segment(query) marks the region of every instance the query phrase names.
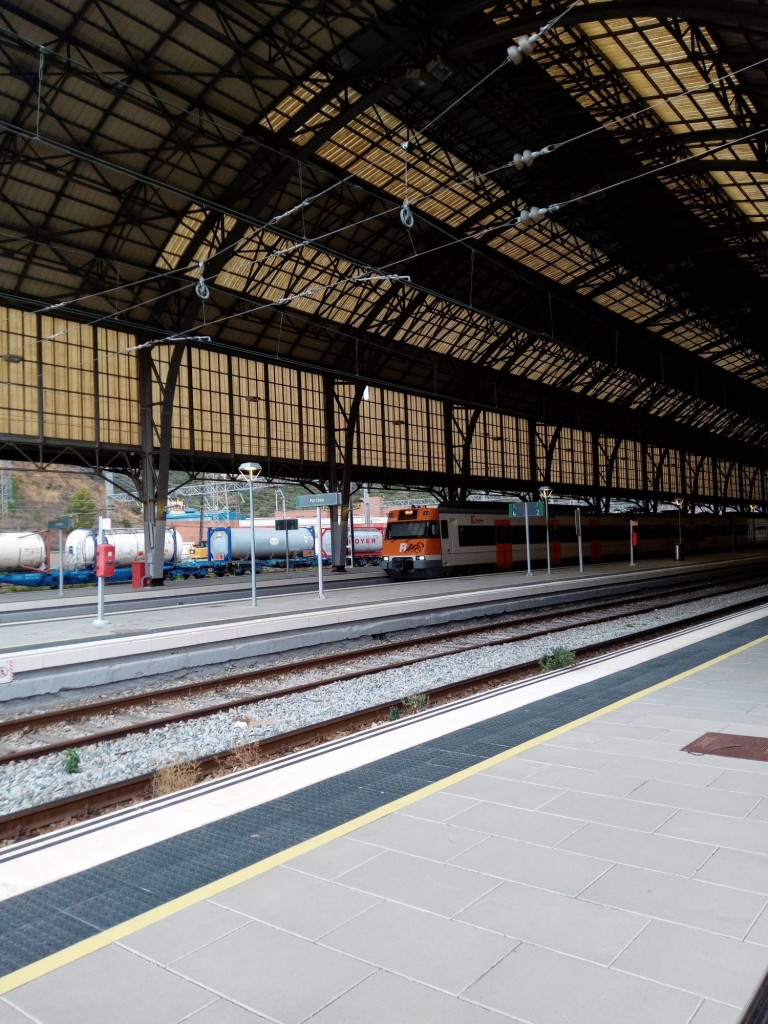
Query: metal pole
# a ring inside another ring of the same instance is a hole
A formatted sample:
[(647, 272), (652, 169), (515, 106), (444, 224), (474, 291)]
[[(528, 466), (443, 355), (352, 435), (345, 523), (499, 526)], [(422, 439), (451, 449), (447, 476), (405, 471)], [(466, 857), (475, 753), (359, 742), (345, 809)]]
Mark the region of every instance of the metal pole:
[(324, 599), (323, 584), (322, 557), (322, 534), (321, 529), (322, 525), (321, 514), (321, 506), (317, 506), (317, 520), (315, 544), (317, 557), (318, 571), (318, 599)]
[(529, 528), (528, 503), (524, 503), (524, 513), (525, 531), (526, 543), (527, 565), (527, 576), (532, 576), (531, 561), (530, 535)]
[[(97, 617), (92, 624), (96, 626), (103, 626), (109, 624), (104, 615), (104, 578), (101, 576), (97, 576)], [(96, 541), (96, 545), (107, 542), (104, 533), (104, 520), (99, 516)]]
[(681, 518), (681, 506), (678, 507), (679, 541), (680, 548), (682, 548), (682, 539)]
[(547, 575), (551, 574), (550, 538), (548, 505), (548, 495), (545, 499), (546, 536), (547, 560)]
[(282, 506), (285, 537), (285, 549), (286, 571), (287, 575), (290, 571), (289, 538), (288, 529), (288, 525), (286, 515), (286, 510), (285, 495), (280, 488), (275, 494), (279, 493), (282, 500)]
[(630, 555), (630, 565), (634, 567), (634, 556), (633, 535), (634, 521), (630, 519), (629, 524), (629, 533)]
[(63, 575), (64, 577), (63, 564), (64, 557), (63, 540), (63, 530), (59, 529), (58, 533), (59, 547), (59, 592), (60, 596), (63, 596), (64, 590)]
[(256, 606), (257, 602), (256, 591), (255, 538), (254, 507), (254, 498), (253, 477), (249, 475), (250, 520), (251, 532), (251, 588), (252, 606)]

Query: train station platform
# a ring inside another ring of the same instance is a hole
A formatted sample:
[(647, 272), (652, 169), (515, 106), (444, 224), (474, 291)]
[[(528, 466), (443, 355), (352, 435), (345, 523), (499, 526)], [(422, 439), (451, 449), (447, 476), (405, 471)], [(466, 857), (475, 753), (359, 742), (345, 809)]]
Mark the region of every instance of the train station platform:
[[(716, 566), (754, 565), (755, 583), (765, 582), (768, 559), (764, 554), (695, 556), (684, 561), (644, 560), (633, 565), (618, 563), (554, 568), (551, 574), (539, 568), (530, 577), (523, 571), (420, 581), (388, 582), (379, 568), (355, 569), (339, 577), (326, 572), (322, 599), (316, 573), (258, 578), (256, 607), (252, 603), (249, 578), (232, 581), (176, 581), (157, 589), (133, 591), (126, 587), (106, 587), (104, 624), (96, 625), (96, 589), (43, 594), (20, 593), (0, 595), (0, 701), (80, 687), (129, 682), (141, 674), (171, 672), (268, 654), (421, 625), (447, 622), (467, 617), (475, 607), (500, 613), (550, 600), (556, 590), (567, 601), (568, 595), (610, 585), (617, 595), (644, 580), (650, 590), (663, 589), (665, 579), (693, 575)], [(236, 599), (219, 600), (227, 592)]]
[[(591, 665), (555, 673), (532, 688), (511, 688), (415, 716), (231, 778), (230, 783), (196, 789), (0, 852), (0, 1022), (4, 1024), (182, 1024), (411, 1024), (563, 1024), (736, 1024), (768, 965), (768, 773), (764, 743), (737, 757), (735, 736), (768, 737), (768, 612), (758, 609)], [(717, 734), (705, 754), (685, 749), (706, 733)]]

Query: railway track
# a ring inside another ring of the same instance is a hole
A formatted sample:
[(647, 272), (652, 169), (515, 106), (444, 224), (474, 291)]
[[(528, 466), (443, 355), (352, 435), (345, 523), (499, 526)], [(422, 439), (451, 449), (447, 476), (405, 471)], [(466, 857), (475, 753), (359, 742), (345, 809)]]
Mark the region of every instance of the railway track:
[[(627, 618), (648, 610), (679, 605), (681, 597), (694, 602), (698, 597), (738, 593), (731, 582), (714, 588), (696, 583), (674, 588), (663, 601), (645, 596), (617, 598), (600, 603), (599, 611), (584, 608), (582, 601), (559, 607), (554, 615), (551, 609), (505, 617), (502, 621), (445, 629), (440, 632), (378, 643), (374, 651), (355, 650), (313, 657), (289, 664), (191, 684), (175, 685), (140, 694), (91, 701), (83, 705), (14, 717), (0, 724), (0, 739), (6, 749), (0, 752), (0, 764), (56, 753), (106, 740), (240, 707), (248, 702), (303, 693), (336, 682), (353, 679), (361, 675), (407, 667), (481, 646), (490, 647), (547, 635), (552, 636), (576, 626), (590, 626)], [(407, 658), (402, 656), (407, 649), (413, 651)]]
[[(607, 603), (602, 603), (599, 615), (586, 616), (582, 608), (570, 607), (564, 618), (560, 609), (557, 628), (553, 628), (551, 611), (527, 616), (523, 633), (518, 617), (513, 627), (516, 634), (511, 638), (509, 623), (449, 629), (435, 639), (414, 638), (381, 645), (387, 655), (393, 656), (408, 648), (441, 645), (439, 650), (377, 665), (374, 669), (361, 665), (360, 651), (329, 655), (301, 665), (284, 666), (279, 672), (306, 673), (309, 667), (325, 669), (355, 660), (355, 667), (344, 673), (334, 672), (309, 682), (296, 683), (251, 696), (251, 700), (293, 695), (367, 673), (411, 665), (480, 646), (492, 646), (544, 634), (556, 641), (557, 631), (638, 615), (652, 600), (646, 597), (631, 602), (626, 597), (614, 603), (623, 609), (606, 615)], [(197, 759), (198, 779), (243, 765), (243, 750), (262, 761), (390, 718), (393, 701), (388, 701), (312, 725), (245, 743), (242, 747)], [(0, 841), (11, 841), (77, 817), (84, 817), (151, 795), (154, 773), (0, 817)], [(222, 701), (166, 714), (136, 723), (135, 716), (115, 728), (89, 732), (74, 740), (71, 736), (47, 744), (30, 746), (26, 751), (3, 754), (3, 760), (21, 760), (157, 727), (163, 724), (213, 714), (225, 708), (243, 708), (249, 699), (241, 692)], [(536, 661), (475, 676), (429, 689), (429, 700), (432, 705), (521, 680), (529, 680), (541, 671)], [(592, 658), (722, 616), (723, 610), (693, 615), (682, 622), (640, 630), (633, 629), (631, 637), (610, 640), (579, 647), (579, 659)], [(61, 724), (77, 714), (72, 708), (27, 718), (27, 723)], [(277, 670), (269, 669), (225, 680), (226, 686), (252, 686), (255, 680), (263, 681)], [(109, 706), (138, 707), (134, 696), (98, 705), (99, 715)], [(175, 687), (164, 692), (169, 699), (178, 698), (180, 692), (200, 691), (195, 687)], [(731, 611), (764, 603), (764, 597), (736, 602)], [(22, 720), (18, 719), (1, 727), (6, 736), (13, 727), (19, 730)], [(667, 598), (669, 604), (680, 605), (681, 593), (679, 588)], [(208, 692), (222, 687), (222, 680), (212, 680), (204, 685)], [(94, 715), (94, 704), (80, 710), (83, 716)], [(653, 609), (659, 609), (663, 603), (653, 599)], [(693, 601), (691, 586), (684, 588)], [(713, 589), (709, 586), (705, 594), (712, 597)], [(159, 694), (146, 695), (154, 702)], [(544, 620), (547, 628), (535, 627)]]

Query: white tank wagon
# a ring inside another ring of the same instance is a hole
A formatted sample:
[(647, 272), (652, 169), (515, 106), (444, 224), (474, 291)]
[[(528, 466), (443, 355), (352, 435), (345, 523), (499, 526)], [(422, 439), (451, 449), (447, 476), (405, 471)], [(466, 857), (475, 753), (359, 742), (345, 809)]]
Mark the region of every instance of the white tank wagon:
[[(105, 531), (106, 543), (115, 546), (115, 567), (130, 567), (131, 562), (145, 560), (144, 531), (140, 529), (112, 529)], [(96, 531), (81, 529), (72, 532), (66, 538), (64, 552), (64, 569), (73, 570), (89, 568), (95, 564)], [(182, 539), (175, 529), (165, 530), (164, 554), (164, 564), (175, 564), (182, 559), (183, 545)]]
[[(356, 557), (367, 556), (377, 556), (381, 554), (383, 541), (381, 531), (377, 529), (355, 527), (354, 532), (354, 553)], [(325, 556), (332, 556), (331, 539), (331, 531), (327, 527), (322, 530), (322, 549)], [(348, 534), (348, 551), (349, 549), (349, 532)]]
[[(222, 527), (209, 529), (208, 540), (208, 556), (211, 563), (224, 563), (249, 560), (251, 556), (251, 527)], [(261, 560), (284, 559), (286, 547), (286, 531), (254, 527), (254, 546), (256, 559)], [(314, 541), (312, 533), (309, 529), (302, 528), (287, 530), (289, 558), (313, 550)]]
[(9, 533), (0, 533), (0, 572), (7, 573), (21, 570), (36, 571), (46, 568), (47, 558), (47, 549), (45, 537), (41, 534), (32, 532), (22, 533)]

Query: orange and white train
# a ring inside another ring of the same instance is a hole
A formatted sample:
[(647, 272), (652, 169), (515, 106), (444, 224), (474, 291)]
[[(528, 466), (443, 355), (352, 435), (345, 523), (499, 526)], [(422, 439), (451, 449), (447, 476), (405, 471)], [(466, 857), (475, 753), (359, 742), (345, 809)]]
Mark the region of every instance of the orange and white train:
[(568, 506), (549, 506), (549, 522), (544, 515), (531, 515), (528, 521), (528, 542), (524, 517), (510, 517), (508, 503), (468, 503), (464, 505), (412, 506), (389, 511), (381, 553), (383, 570), (391, 579), (420, 578), (521, 569), (526, 570), (529, 550), (533, 567), (547, 564), (547, 532), (549, 536), (549, 554), (551, 565), (579, 564), (579, 540), (584, 563), (630, 559), (630, 546), (633, 558), (674, 557), (678, 546), (690, 554), (768, 548), (768, 521), (764, 515), (746, 514), (706, 515), (679, 515), (675, 512), (644, 515), (598, 514)]

